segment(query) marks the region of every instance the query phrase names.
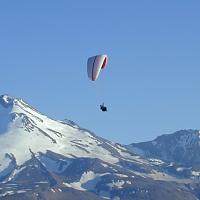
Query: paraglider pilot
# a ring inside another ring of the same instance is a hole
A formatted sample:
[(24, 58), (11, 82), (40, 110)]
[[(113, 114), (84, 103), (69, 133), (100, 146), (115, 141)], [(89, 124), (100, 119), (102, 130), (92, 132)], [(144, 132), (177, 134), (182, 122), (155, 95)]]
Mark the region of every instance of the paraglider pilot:
[(104, 102), (101, 106), (100, 104), (100, 108), (103, 112), (107, 111), (107, 107), (105, 105), (104, 107)]

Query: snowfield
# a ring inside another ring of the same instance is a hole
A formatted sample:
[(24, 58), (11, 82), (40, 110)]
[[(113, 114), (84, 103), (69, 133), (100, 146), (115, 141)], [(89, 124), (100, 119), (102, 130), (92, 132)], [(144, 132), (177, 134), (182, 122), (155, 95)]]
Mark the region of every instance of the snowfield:
[(73, 127), (65, 123), (53, 120), (35, 110), (26, 103), (24, 101), (7, 96), (4, 95), (1, 100), (0, 109), (0, 142), (1, 146), (0, 159), (0, 167), (1, 171), (5, 168), (7, 168), (11, 160), (6, 154), (12, 153), (16, 161), (17, 165), (21, 165), (31, 158), (31, 152), (37, 153), (38, 152), (46, 153), (47, 149), (70, 158), (75, 157), (87, 157), (98, 158), (103, 160), (109, 163), (116, 163), (120, 160), (118, 158), (113, 156), (111, 152), (104, 148), (103, 147), (104, 142), (97, 138), (96, 138), (90, 133), (84, 130), (81, 130), (75, 126)]
[[(88, 130), (80, 127), (72, 121), (68, 120), (59, 121), (49, 118), (32, 107), (23, 100), (6, 95), (0, 96), (0, 144), (1, 148), (0, 155), (0, 198), (11, 197), (17, 199), (22, 198), (18, 195), (25, 195), (27, 199), (39, 197), (47, 195), (47, 199), (50, 196), (55, 199), (62, 199), (69, 195), (81, 195), (85, 199), (90, 200), (102, 198), (115, 200), (122, 199), (140, 199), (152, 192), (153, 196), (158, 196), (160, 192), (164, 192), (168, 198), (174, 200), (177, 196), (183, 200), (195, 200), (193, 197), (183, 185), (179, 185), (181, 189), (177, 190), (178, 184), (189, 184), (192, 179), (179, 179), (168, 174), (163, 170), (159, 171), (162, 166), (170, 167), (174, 167), (174, 164), (166, 164), (162, 159), (154, 158), (145, 159), (143, 156), (147, 153), (139, 148), (131, 146), (125, 147), (117, 143), (114, 143), (97, 136)], [(194, 142), (195, 138), (184, 135), (178, 143), (179, 147)], [(192, 170), (192, 176), (198, 178), (199, 174), (199, 169)], [(181, 172), (186, 169), (177, 166), (174, 171)], [(153, 142), (153, 146), (157, 146), (157, 142)], [(170, 194), (174, 194), (172, 199)]]

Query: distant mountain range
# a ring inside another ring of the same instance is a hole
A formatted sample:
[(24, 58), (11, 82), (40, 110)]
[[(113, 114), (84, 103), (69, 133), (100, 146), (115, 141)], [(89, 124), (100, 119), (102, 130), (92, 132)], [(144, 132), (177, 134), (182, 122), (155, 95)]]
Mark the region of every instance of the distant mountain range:
[(200, 178), (200, 130), (181, 130), (171, 134), (158, 136), (155, 140), (147, 142), (138, 143), (134, 143), (126, 146), (130, 151), (136, 153), (145, 159), (151, 161), (157, 162), (159, 170), (170, 175), (179, 178), (180, 180), (187, 179), (191, 180), (188, 186), (193, 194), (195, 194), (198, 199), (200, 199), (200, 190), (199, 186)]
[(195, 130), (186, 130), (177, 132), (171, 135), (164, 135), (157, 138), (154, 141), (129, 145), (125, 146), (111, 142), (98, 136), (86, 129), (80, 127), (72, 121), (68, 120), (59, 121), (51, 119), (42, 114), (24, 101), (7, 95), (1, 95), (0, 101), (0, 199), (17, 200), (101, 200), (105, 199), (124, 200), (195, 200), (200, 198), (199, 177), (200, 173), (199, 142), (199, 131)]

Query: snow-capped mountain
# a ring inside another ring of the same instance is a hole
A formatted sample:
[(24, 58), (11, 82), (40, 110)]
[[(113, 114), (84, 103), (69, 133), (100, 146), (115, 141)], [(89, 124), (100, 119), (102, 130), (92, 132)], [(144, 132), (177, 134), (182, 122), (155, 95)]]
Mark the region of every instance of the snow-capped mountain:
[(137, 153), (146, 157), (155, 157), (159, 159), (161, 159), (165, 161), (174, 162), (181, 164), (183, 164), (189, 167), (194, 166), (200, 166), (200, 131), (198, 130), (183, 130), (175, 132), (174, 134), (162, 135), (158, 137), (154, 140), (149, 142), (138, 143), (134, 143), (128, 146), (127, 147), (131, 150)]
[(180, 179), (160, 171), (156, 162), (141, 157), (135, 153), (131, 153), (128, 149), (119, 144), (113, 143), (105, 139), (99, 137), (87, 130), (80, 127), (74, 122), (69, 120), (57, 121), (49, 118), (42, 114), (22, 100), (6, 95), (0, 96), (0, 195), (0, 199), (71, 199), (75, 200), (106, 199), (122, 200), (137, 199), (172, 199), (191, 200), (196, 198), (185, 184), (191, 181), (188, 179)]
[[(134, 143), (125, 147), (129, 149), (129, 150), (138, 154), (144, 158), (150, 161), (157, 161), (159, 164), (160, 170), (164, 172), (172, 175), (178, 177), (185, 178), (189, 178), (194, 181), (199, 183), (200, 177), (200, 130), (181, 130), (172, 134), (162, 135), (158, 137), (153, 141), (138, 143)], [(198, 195), (196, 196), (200, 196), (198, 191)], [(198, 189), (199, 192), (199, 186)]]

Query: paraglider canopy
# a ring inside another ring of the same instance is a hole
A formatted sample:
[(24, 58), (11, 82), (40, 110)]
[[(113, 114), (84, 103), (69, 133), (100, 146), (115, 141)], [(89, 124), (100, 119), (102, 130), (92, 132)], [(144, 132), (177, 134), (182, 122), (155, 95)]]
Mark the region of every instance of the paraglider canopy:
[(103, 70), (106, 67), (108, 59), (107, 55), (103, 54), (104, 55), (99, 55), (93, 56), (89, 58), (88, 59), (87, 63), (87, 67), (88, 77), (91, 79), (89, 80), (95, 81), (98, 77), (102, 68)]

